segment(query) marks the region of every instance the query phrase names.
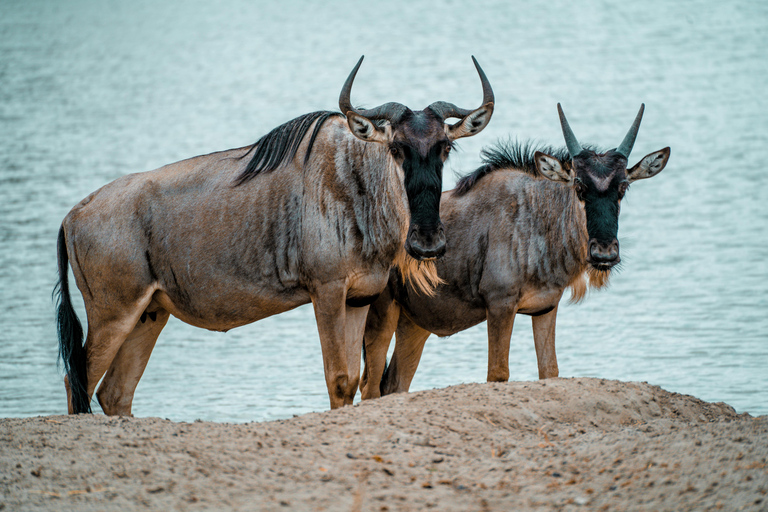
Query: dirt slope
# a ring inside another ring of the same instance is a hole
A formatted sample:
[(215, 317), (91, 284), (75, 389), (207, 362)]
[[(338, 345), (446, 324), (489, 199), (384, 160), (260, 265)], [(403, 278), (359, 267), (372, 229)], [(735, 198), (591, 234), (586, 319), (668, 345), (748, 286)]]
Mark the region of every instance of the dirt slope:
[(472, 384), (388, 397), (335, 411), (313, 413), (282, 421), (236, 425), (201, 422), (182, 424), (155, 418), (109, 418), (101, 415), (61, 416), (0, 420), (0, 510), (198, 510), (458, 511), (487, 510), (768, 510), (768, 417), (738, 416), (728, 404), (712, 404), (645, 384), (582, 378), (496, 384)]

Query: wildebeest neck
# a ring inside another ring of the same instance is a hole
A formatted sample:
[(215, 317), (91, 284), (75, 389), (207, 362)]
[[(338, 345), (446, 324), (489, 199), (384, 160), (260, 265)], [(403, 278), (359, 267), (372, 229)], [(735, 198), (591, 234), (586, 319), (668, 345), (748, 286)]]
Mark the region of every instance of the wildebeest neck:
[(316, 137), (326, 120), (333, 117), (340, 117), (340, 113), (325, 111), (318, 111), (300, 116), (275, 128), (252, 145), (248, 152), (239, 158), (244, 158), (253, 152), (253, 154), (245, 169), (237, 178), (236, 185), (240, 185), (250, 180), (260, 173), (273, 171), (288, 161), (294, 158), (301, 142), (314, 123), (314, 127), (307, 148), (304, 160), (304, 165), (308, 162)]

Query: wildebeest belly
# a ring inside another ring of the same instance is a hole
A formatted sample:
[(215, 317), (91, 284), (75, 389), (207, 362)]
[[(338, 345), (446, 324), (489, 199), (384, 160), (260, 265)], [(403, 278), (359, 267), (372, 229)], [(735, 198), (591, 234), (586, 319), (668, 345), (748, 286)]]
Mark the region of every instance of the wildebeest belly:
[(525, 291), (518, 303), (517, 313), (533, 316), (538, 316), (548, 313), (554, 309), (558, 304), (563, 292), (563, 289), (535, 289)]
[(405, 313), (420, 327), (442, 337), (452, 335), (469, 328), (482, 322), (486, 319), (486, 311), (485, 307), (476, 306), (446, 294), (439, 294), (429, 298), (421, 296), (415, 297), (411, 300), (407, 298), (399, 302)]
[(198, 327), (216, 331), (225, 331), (254, 322), (273, 315), (285, 312), (310, 302), (310, 297), (308, 291), (301, 289), (296, 289), (291, 292), (278, 295), (270, 294), (250, 294), (236, 291), (228, 292), (220, 290), (215, 297), (209, 295), (207, 300), (192, 299), (188, 294), (176, 290), (169, 292), (162, 290), (156, 291), (153, 299), (164, 309), (184, 322)]

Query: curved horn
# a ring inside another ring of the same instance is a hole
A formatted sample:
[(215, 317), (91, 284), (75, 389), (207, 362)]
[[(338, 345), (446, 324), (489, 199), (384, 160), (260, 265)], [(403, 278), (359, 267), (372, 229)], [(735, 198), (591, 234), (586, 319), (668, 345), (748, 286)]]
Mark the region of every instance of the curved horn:
[(387, 103), (372, 109), (357, 110), (352, 106), (350, 98), (352, 85), (356, 76), (358, 70), (364, 58), (362, 55), (358, 62), (346, 80), (342, 89), (339, 99), (339, 107), (342, 113), (346, 115), (350, 111), (372, 120), (381, 119), (385, 119), (395, 123), (408, 109), (404, 105), (394, 102)]
[(356, 112), (351, 104), (350, 97), (351, 89), (357, 72), (364, 58), (363, 54), (360, 58), (356, 65), (344, 83), (339, 99), (339, 106), (342, 113), (345, 114), (350, 111)]
[(484, 72), (477, 61), (474, 56), (471, 57), (480, 77), (483, 90), (483, 101), (482, 105), (494, 102), (494, 94), (492, 90), (491, 86)]
[(583, 148), (577, 140), (566, 119), (560, 103), (557, 104), (557, 105), (561, 126), (568, 151), (571, 157), (572, 158), (582, 152)]
[[(443, 101), (439, 101), (432, 104), (428, 107), (445, 121), (447, 118), (463, 118), (470, 114), (475, 109), (462, 109), (451, 103)], [(487, 77), (474, 56), (471, 57), (480, 77), (483, 91), (483, 100), (481, 106), (485, 105), (489, 103), (494, 103), (495, 100), (493, 91)]]
[(633, 123), (621, 144), (616, 150), (616, 151), (621, 154), (628, 159), (631, 152), (636, 138), (641, 121), (644, 111), (644, 103), (643, 103)]

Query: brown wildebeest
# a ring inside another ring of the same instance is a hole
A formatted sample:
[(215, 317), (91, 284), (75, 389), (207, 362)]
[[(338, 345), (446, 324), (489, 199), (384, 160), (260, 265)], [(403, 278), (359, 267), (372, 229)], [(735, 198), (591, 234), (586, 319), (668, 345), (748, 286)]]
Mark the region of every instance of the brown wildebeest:
[[(572, 300), (579, 301), (586, 293), (587, 283), (598, 288), (606, 285), (611, 268), (619, 262), (618, 223), (620, 204), (630, 182), (655, 176), (667, 165), (670, 147), (650, 154), (629, 170), (626, 165), (642, 118), (643, 106), (619, 148), (600, 154), (579, 144), (557, 104), (567, 149), (538, 151), (526, 144), (508, 143), (484, 152), (485, 165), (459, 181), (455, 190), (442, 194), (441, 214), (450, 251), (436, 263), (438, 275), (443, 281), (430, 297), (420, 293), (393, 273), (387, 290), (371, 305), (366, 325), (364, 346), (365, 366), (361, 383), (363, 399), (408, 390), (418, 365), (424, 344), (431, 333), (447, 337), (488, 319), (488, 381), (508, 381), (509, 344), (516, 313), (531, 315), (540, 379), (559, 376), (555, 350), (555, 323), (559, 302), (565, 289), (571, 286)], [(386, 355), (393, 333), (397, 333), (394, 353), (387, 368)]]
[[(222, 332), (312, 302), (322, 347), (325, 376), (332, 409), (352, 402), (359, 382), (361, 342), (368, 306), (385, 287), (392, 267), (396, 265), (417, 288), (430, 289), (436, 279), (417, 261), (437, 258), (445, 251), (445, 238), (439, 215), (442, 168), (455, 139), (479, 133), (491, 119), (494, 102), (491, 86), (473, 56), (483, 86), (483, 105), (469, 111), (445, 102), (437, 102), (418, 112), (395, 102), (367, 110), (355, 110), (350, 103), (351, 86), (362, 61), (362, 56), (342, 88), (339, 101), (341, 113), (323, 111), (307, 114), (278, 127), (251, 146), (200, 156), (151, 171), (123, 176), (86, 197), (64, 218), (58, 239), (59, 291), (58, 328), (70, 413), (90, 412), (90, 400), (100, 379), (105, 376), (96, 396), (107, 415), (130, 415), (133, 396), (159, 334), (171, 315), (198, 327)], [(68, 262), (84, 299), (88, 325), (86, 341), (71, 303), (68, 285)], [(456, 124), (445, 123), (448, 118), (460, 119)]]

